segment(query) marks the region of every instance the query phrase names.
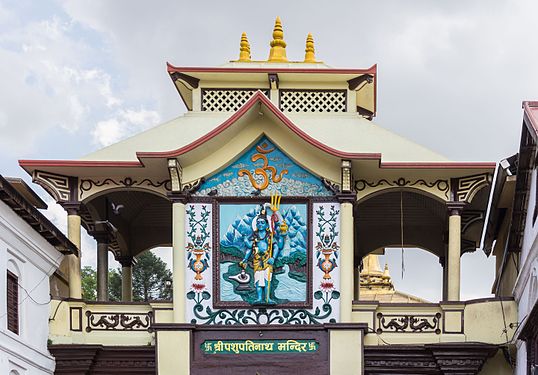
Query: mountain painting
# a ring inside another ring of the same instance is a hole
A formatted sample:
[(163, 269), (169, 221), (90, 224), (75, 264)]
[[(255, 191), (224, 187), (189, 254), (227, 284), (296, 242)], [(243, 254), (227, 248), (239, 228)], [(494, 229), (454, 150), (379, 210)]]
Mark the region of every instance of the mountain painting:
[[(240, 262), (245, 258), (248, 248), (248, 239), (252, 238), (256, 224), (254, 220), (260, 212), (260, 203), (252, 204), (229, 204), (221, 203), (219, 207), (219, 265), (220, 301), (252, 304), (256, 297), (256, 286), (251, 257), (244, 269), (240, 267)], [(307, 203), (295, 203), (291, 204), (283, 203), (280, 207), (279, 214), (287, 225), (287, 235), (284, 240), (284, 244), (279, 254), (275, 259), (270, 280), (270, 299), (279, 305), (287, 305), (306, 302), (307, 298), (308, 273), (308, 250)]]

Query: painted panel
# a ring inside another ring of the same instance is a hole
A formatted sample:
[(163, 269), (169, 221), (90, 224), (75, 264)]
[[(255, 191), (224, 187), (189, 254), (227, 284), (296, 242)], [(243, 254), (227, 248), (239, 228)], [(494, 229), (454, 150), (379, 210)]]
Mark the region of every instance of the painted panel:
[(256, 203), (234, 203), (220, 204), (219, 209), (218, 263), (219, 277), (217, 281), (218, 301), (236, 307), (252, 305), (291, 305), (298, 303), (303, 305), (307, 303), (309, 291), (308, 284), (308, 255), (309, 247), (307, 202), (282, 204), (279, 208), (268, 203)]
[(294, 162), (267, 138), (263, 136), (253, 147), (238, 158), (235, 162), (206, 180), (195, 195), (202, 196), (223, 196), (234, 197), (269, 196), (274, 193), (278, 193), (284, 196), (328, 196), (332, 195), (331, 191), (324, 185), (320, 179)]
[[(274, 286), (274, 293), (268, 294), (275, 304), (249, 304), (251, 296), (243, 297), (239, 294), (243, 307), (215, 307), (214, 283), (218, 277), (223, 282), (234, 285), (223, 279), (240, 270), (236, 269), (231, 272), (229, 268), (214, 277), (213, 270), (217, 248), (212, 241), (215, 219), (211, 204), (202, 203), (188, 204), (186, 212), (186, 249), (185, 254), (187, 262), (186, 279), (186, 313), (189, 321), (196, 324), (223, 324), (234, 325), (257, 324), (314, 324), (339, 321), (340, 284), (339, 264), (340, 230), (340, 207), (338, 203), (313, 203), (311, 207), (312, 221), (309, 229), (308, 212), (308, 204), (299, 202), (288, 203), (284, 202), (281, 207), (281, 214), (289, 220), (288, 230), (289, 234), (288, 242), (282, 249), (282, 258), (291, 256), (294, 252), (303, 251), (300, 247), (303, 241), (300, 236), (306, 233), (308, 238), (304, 251), (309, 259), (309, 278), (304, 285), (312, 284), (312, 288), (301, 289), (293, 296), (287, 293), (292, 286), (285, 287), (285, 279), (297, 281), (303, 277), (302, 272), (290, 277), (289, 263), (283, 274), (278, 274), (274, 277), (282, 284)], [(219, 230), (228, 229), (218, 240), (226, 240), (228, 244), (237, 244), (238, 235), (233, 231), (234, 237), (226, 237), (229, 228), (239, 218), (236, 227), (249, 228), (248, 224), (244, 217), (250, 215), (250, 230), (244, 229), (246, 233), (251, 232), (254, 213), (259, 207), (255, 201), (228, 207), (224, 204), (218, 208), (223, 208), (222, 226), (219, 222)], [(302, 308), (288, 307), (296, 300), (303, 299), (303, 293), (310, 293), (305, 300), (310, 300), (312, 305)], [(233, 288), (217, 297), (228, 299), (238, 298), (233, 294), (228, 294)], [(222, 262), (237, 265), (237, 259), (242, 253), (236, 248), (239, 256)], [(249, 265), (245, 271), (253, 277), (253, 268)], [(306, 222), (306, 226), (301, 223)]]

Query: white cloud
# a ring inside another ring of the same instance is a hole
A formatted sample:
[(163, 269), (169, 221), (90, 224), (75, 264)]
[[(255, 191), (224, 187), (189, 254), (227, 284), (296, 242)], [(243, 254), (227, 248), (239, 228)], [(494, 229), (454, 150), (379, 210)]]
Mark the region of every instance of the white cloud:
[(92, 132), (93, 141), (96, 145), (104, 147), (113, 144), (129, 136), (140, 132), (158, 124), (160, 120), (160, 116), (157, 112), (143, 109), (139, 110), (128, 109), (119, 111), (116, 117), (101, 121), (97, 123)]

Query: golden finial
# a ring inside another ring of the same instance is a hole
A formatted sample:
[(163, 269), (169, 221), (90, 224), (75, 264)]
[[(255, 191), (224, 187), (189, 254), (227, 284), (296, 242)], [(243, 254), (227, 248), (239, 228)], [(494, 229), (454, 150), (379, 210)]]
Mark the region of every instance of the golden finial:
[(271, 48), (268, 62), (287, 62), (288, 60), (286, 54), (286, 44), (283, 38), (283, 30), (280, 18), (277, 16), (275, 23), (273, 34), (273, 39), (270, 44)]
[(251, 62), (250, 45), (248, 41), (247, 36), (245, 32), (243, 32), (241, 37), (240, 48), (240, 53), (239, 60), (237, 61), (244, 62)]
[(385, 263), (383, 275), (383, 278), (388, 278), (388, 279), (392, 278), (390, 276), (388, 263)]
[(304, 61), (306, 63), (316, 63), (315, 56), (314, 41), (311, 33), (309, 33), (306, 40), (305, 58)]

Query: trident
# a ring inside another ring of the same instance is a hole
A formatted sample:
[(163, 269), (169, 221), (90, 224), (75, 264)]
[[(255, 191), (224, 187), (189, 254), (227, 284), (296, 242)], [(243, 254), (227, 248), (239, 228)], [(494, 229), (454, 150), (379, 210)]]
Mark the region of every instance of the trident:
[[(275, 223), (277, 219), (276, 213), (279, 211), (280, 203), (282, 196), (276, 192), (273, 194), (271, 194), (271, 203), (270, 207), (273, 212), (271, 219), (271, 234), (269, 240), (269, 258), (273, 258), (273, 239), (275, 227)], [(269, 301), (271, 281), (273, 269), (273, 265), (269, 265), (268, 270), (268, 278), (266, 296), (266, 303), (270, 302)]]

